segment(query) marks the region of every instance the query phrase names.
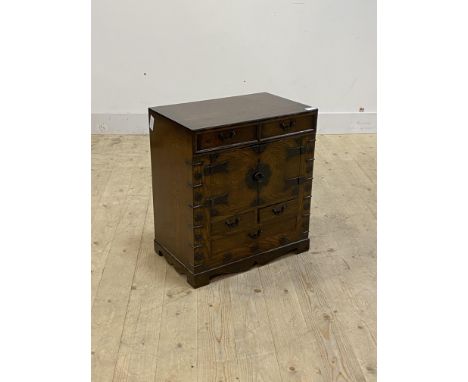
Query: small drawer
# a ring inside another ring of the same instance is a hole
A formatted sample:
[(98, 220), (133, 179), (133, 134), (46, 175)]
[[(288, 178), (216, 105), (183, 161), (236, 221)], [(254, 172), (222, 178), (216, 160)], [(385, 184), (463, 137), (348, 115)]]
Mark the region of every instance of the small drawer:
[(239, 247), (243, 248), (247, 248), (248, 245), (255, 240), (258, 235), (258, 231), (255, 227), (243, 232), (239, 232), (233, 235), (224, 235), (212, 240), (211, 243), (211, 255), (214, 257), (219, 257), (219, 254), (227, 252)]
[(295, 231), (297, 226), (297, 216), (289, 216), (277, 221), (271, 221), (266, 224), (261, 224), (261, 232), (259, 237), (260, 241), (260, 247), (264, 250), (269, 249), (269, 237), (276, 237), (276, 235), (285, 235)]
[(298, 203), (297, 199), (279, 203), (265, 207), (259, 210), (259, 215), (261, 223), (272, 220), (281, 219), (285, 216), (297, 215)]
[(317, 118), (316, 115), (310, 115), (306, 116), (301, 116), (297, 117), (285, 118), (267, 122), (261, 125), (261, 138), (267, 138), (276, 136), (304, 131), (316, 131), (316, 122)]
[(226, 146), (247, 142), (257, 141), (257, 125), (250, 125), (248, 126), (236, 127), (197, 134), (197, 151), (218, 147)]
[(255, 209), (244, 213), (231, 216), (225, 219), (220, 220), (211, 224), (211, 235), (228, 234), (226, 233), (237, 232), (243, 230), (248, 229), (252, 227), (256, 224), (255, 219)]

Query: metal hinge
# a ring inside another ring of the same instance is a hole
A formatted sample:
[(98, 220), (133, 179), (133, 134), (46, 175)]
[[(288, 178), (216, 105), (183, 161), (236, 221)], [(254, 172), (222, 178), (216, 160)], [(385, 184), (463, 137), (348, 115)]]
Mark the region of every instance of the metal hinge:
[(289, 186), (293, 186), (302, 184), (306, 182), (307, 178), (303, 176), (299, 177), (298, 177), (287, 179), (285, 181), (288, 187)]
[(228, 161), (226, 161), (221, 163), (206, 165), (203, 169), (205, 175), (211, 175), (216, 173), (227, 172), (228, 172)]
[(204, 204), (205, 207), (210, 207), (210, 208), (216, 205), (223, 204), (228, 204), (228, 193), (226, 193), (226, 194), (215, 196), (205, 199)]
[(290, 158), (295, 156), (313, 152), (313, 150), (311, 146), (309, 145), (305, 145), (307, 146), (300, 146), (289, 148), (287, 148), (287, 158)]

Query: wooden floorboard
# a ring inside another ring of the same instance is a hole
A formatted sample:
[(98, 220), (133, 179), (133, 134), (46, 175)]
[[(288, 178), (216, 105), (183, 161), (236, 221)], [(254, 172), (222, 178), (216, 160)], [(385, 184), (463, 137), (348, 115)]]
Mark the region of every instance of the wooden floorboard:
[(138, 382), (153, 382), (158, 360), (157, 353), (161, 328), (161, 318), (163, 305), (167, 263), (163, 258), (154, 255), (154, 248), (152, 243), (153, 229), (153, 211), (150, 203), (146, 218), (140, 251), (138, 255), (135, 273), (131, 287), (129, 301), (122, 334), (113, 381)]
[(373, 382), (377, 380), (376, 345), (376, 136), (372, 134), (318, 135), (312, 196), (310, 229), (311, 247), (307, 253), (285, 256), (269, 264), (238, 274), (215, 278), (208, 286), (195, 290), (187, 284), (186, 280), (153, 251), (153, 218), (148, 136), (93, 135), (92, 142), (92, 382), (183, 381), (315, 381), (360, 381)]

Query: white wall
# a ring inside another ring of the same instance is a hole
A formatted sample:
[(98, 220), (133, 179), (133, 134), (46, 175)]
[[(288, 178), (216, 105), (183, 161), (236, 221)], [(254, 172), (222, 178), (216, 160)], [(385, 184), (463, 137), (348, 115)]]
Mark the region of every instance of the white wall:
[[(124, 133), (147, 132), (147, 107), (152, 106), (266, 91), (307, 104), (319, 107), (319, 132), (376, 131), (376, 0), (166, 0), (92, 0), (92, 132), (113, 132)], [(366, 112), (357, 113), (362, 106)]]

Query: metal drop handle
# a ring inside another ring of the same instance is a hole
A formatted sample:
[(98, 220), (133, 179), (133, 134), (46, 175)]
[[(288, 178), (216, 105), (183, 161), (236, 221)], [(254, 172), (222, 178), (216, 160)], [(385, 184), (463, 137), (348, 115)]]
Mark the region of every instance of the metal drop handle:
[(294, 126), (295, 125), (295, 121), (293, 120), (288, 120), (290, 121), (285, 121), (281, 122), (280, 127), (284, 130), (288, 129)]
[(284, 205), (280, 206), (282, 207), (276, 207), (272, 208), (272, 210), (273, 214), (278, 215), (282, 214), (284, 211), (286, 206)]
[(220, 132), (218, 135), (219, 139), (222, 141), (224, 141), (232, 139), (236, 136), (236, 132), (235, 130), (231, 130), (228, 132)]
[(238, 226), (238, 225), (240, 221), (241, 220), (237, 217), (232, 220), (227, 220), (225, 221), (225, 225), (230, 228), (232, 228)]
[(258, 171), (253, 174), (253, 179), (258, 182), (261, 182), (265, 177), (265, 175), (260, 171)]
[(259, 237), (262, 231), (260, 230), (262, 229), (259, 229), (255, 232), (248, 233), (248, 236), (253, 239), (255, 239)]

